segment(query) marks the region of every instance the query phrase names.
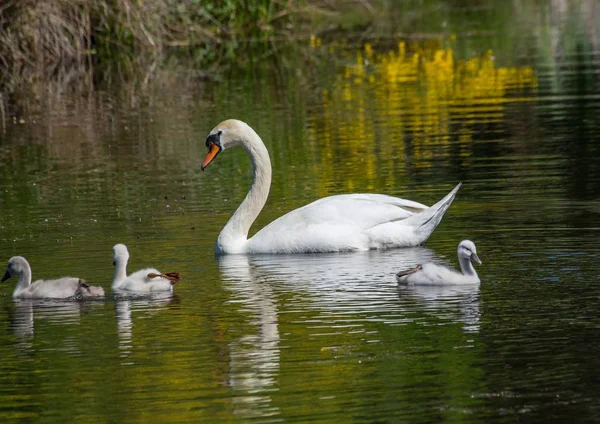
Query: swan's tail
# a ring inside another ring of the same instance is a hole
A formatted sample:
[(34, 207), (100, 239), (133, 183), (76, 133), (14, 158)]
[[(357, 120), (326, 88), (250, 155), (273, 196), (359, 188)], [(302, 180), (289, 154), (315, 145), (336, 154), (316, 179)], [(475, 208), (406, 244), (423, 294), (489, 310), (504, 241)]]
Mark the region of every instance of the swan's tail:
[(424, 244), (440, 222), (446, 211), (452, 203), (458, 190), (463, 183), (459, 183), (455, 188), (442, 199), (432, 206), (420, 213), (406, 219), (402, 223), (406, 225), (412, 226), (420, 244)]

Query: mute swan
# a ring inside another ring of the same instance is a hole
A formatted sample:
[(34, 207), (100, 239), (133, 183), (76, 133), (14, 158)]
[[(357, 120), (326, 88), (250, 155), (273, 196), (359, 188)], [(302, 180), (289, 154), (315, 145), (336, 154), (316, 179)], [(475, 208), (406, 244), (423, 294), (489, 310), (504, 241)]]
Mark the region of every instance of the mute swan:
[(457, 251), (462, 274), (452, 269), (432, 263), (426, 263), (397, 273), (396, 277), (399, 283), (408, 284), (431, 285), (454, 284), (479, 284), (480, 280), (471, 262), (482, 263), (477, 255), (475, 244), (469, 240), (464, 240), (459, 243)]
[(268, 152), (261, 139), (253, 129), (242, 121), (231, 119), (221, 123), (211, 131), (205, 142), (209, 150), (201, 166), (202, 171), (225, 149), (238, 145), (242, 146), (250, 157), (254, 172), (253, 182), (246, 197), (222, 230), (216, 242), (215, 251), (222, 254), (326, 252), (367, 250), (380, 248), (417, 246), (425, 242), (439, 223), (445, 212), (452, 202), (461, 184), (457, 185), (448, 195), (431, 207), (412, 201), (380, 194), (348, 194), (325, 197), (288, 213), (269, 224), (248, 239), (249, 229), (265, 204), (269, 193), (272, 169)]
[(31, 268), (27, 260), (19, 255), (11, 258), (8, 262), (7, 270), (0, 282), (3, 282), (15, 275), (20, 277), (13, 293), (13, 298), (31, 298), (29, 299), (50, 298), (93, 297), (104, 297), (104, 290), (102, 287), (89, 285), (82, 279), (71, 277), (64, 277), (52, 280), (38, 280), (32, 283), (32, 273)]
[(127, 247), (123, 244), (118, 244), (113, 247), (113, 263), (115, 266), (115, 271), (111, 289), (118, 291), (125, 291), (142, 292), (146, 293), (172, 291), (172, 286), (181, 279), (179, 274), (174, 272), (163, 274), (154, 268), (146, 268), (133, 273), (127, 276), (126, 272), (126, 268), (129, 257)]

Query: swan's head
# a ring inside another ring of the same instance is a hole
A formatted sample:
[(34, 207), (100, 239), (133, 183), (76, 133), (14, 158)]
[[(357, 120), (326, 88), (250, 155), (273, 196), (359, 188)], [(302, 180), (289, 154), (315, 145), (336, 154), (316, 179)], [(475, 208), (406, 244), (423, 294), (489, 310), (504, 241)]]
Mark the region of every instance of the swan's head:
[(3, 282), (15, 275), (21, 275), (25, 269), (29, 268), (29, 265), (26, 259), (20, 256), (11, 257), (8, 263), (6, 272), (0, 281)]
[(468, 240), (464, 240), (459, 243), (458, 248), (458, 258), (465, 258), (469, 260), (474, 263), (480, 264), (482, 263), (477, 254), (475, 245), (472, 241)]
[(125, 260), (123, 261), (128, 261), (129, 257), (129, 255), (127, 247), (123, 244), (118, 244), (113, 247), (113, 265), (116, 265), (116, 263)]
[(255, 132), (245, 123), (235, 119), (230, 119), (220, 123), (210, 132), (206, 140), (206, 145), (209, 150), (200, 168), (204, 170), (216, 157), (220, 152), (229, 147), (242, 143), (242, 140), (246, 138), (249, 132), (251, 133)]

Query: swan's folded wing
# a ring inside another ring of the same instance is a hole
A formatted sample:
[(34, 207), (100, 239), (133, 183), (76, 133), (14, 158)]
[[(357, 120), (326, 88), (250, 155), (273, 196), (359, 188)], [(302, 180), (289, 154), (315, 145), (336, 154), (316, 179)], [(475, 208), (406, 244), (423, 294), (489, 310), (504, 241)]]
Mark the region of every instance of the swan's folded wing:
[(319, 207), (320, 204), (334, 202), (332, 203), (341, 202), (344, 204), (344, 202), (372, 202), (371, 204), (394, 206), (412, 214), (418, 213), (426, 210), (429, 206), (414, 201), (382, 194), (357, 193), (355, 194), (345, 194), (326, 197), (313, 202), (305, 207)]
[(350, 194), (326, 197), (294, 210), (280, 217), (262, 229), (257, 234), (264, 231), (296, 231), (311, 225), (328, 225), (340, 227), (349, 227), (355, 230), (365, 230), (387, 222), (405, 219), (425, 210), (427, 206), (411, 201), (384, 195), (372, 194)]
[(296, 209), (277, 219), (256, 233), (249, 241), (248, 252), (274, 253), (315, 252), (349, 250), (368, 250), (371, 246), (367, 230), (387, 222), (395, 222), (414, 216), (416, 212), (428, 207), (419, 203), (384, 195), (368, 194), (350, 194), (327, 197), (300, 208)]

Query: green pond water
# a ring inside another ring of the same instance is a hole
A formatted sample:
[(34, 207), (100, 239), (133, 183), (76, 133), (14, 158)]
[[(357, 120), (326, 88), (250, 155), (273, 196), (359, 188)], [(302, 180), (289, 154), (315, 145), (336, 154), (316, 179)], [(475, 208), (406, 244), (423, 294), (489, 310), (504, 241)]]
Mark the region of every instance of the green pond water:
[[(514, 4), (495, 21), (462, 21), (455, 16), (489, 17), (485, 7), (454, 14), (441, 36), (414, 39), (395, 36), (345, 42), (314, 38), (302, 57), (273, 65), (268, 60), (247, 72), (233, 72), (206, 82), (185, 71), (176, 76), (160, 70), (144, 89), (100, 90), (80, 96), (49, 96), (35, 113), (9, 110), (0, 134), (0, 260), (19, 254), (29, 258), (35, 279), (72, 275), (104, 287), (109, 295), (103, 302), (13, 301), (14, 278), (0, 285), (0, 422), (505, 422), (594, 421), (600, 412), (600, 142), (600, 76), (599, 31), (576, 16), (556, 16), (546, 9), (530, 17)], [(252, 233), (286, 212), (324, 196), (352, 192), (386, 193), (432, 205), (460, 181), (464, 182), (455, 201), (425, 247), (338, 254), (234, 256), (216, 258), (213, 249), (217, 234), (245, 195), (252, 177), (250, 163), (242, 149), (226, 150), (202, 173), (208, 131), (226, 118), (238, 118), (250, 124), (266, 142), (274, 169), (270, 198), (253, 227)], [(401, 269), (429, 260), (457, 267), (456, 244), (465, 237), (474, 241), (483, 264), (477, 267), (482, 283), (479, 287), (398, 287), (394, 274)], [(131, 255), (129, 271), (152, 266), (184, 275), (171, 296), (123, 299), (110, 295), (113, 244), (126, 243)]]

